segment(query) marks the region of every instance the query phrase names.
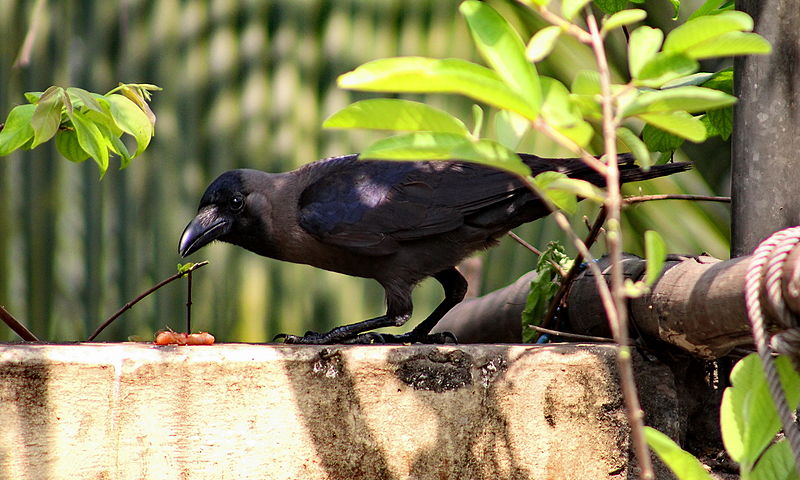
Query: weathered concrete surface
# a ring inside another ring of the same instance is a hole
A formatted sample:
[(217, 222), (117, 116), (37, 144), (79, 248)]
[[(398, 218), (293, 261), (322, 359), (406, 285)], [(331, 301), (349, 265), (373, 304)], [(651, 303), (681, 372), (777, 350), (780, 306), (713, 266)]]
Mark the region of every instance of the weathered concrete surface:
[(2, 345), (0, 353), (0, 479), (532, 479), (629, 479), (627, 427), (615, 375), (613, 348), (604, 346), (504, 346), (324, 347), (227, 344), (208, 347), (157, 346), (142, 344), (84, 344), (76, 345)]

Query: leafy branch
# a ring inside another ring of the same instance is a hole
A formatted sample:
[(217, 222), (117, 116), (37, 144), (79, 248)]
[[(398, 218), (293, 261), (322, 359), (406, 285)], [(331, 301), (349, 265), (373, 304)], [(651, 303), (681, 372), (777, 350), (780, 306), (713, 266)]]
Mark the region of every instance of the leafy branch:
[[(13, 107), (0, 129), (0, 156), (6, 156), (19, 149), (30, 150), (52, 139), (61, 155), (73, 162), (82, 162), (89, 158), (93, 159), (99, 167), (102, 176), (107, 171), (110, 153), (119, 156), (122, 169), (128, 166), (130, 161), (146, 149), (153, 135), (156, 118), (148, 104), (152, 91), (160, 90), (158, 86), (147, 84), (121, 84), (104, 95), (94, 93), (75, 87), (52, 86), (43, 92), (29, 92), (24, 94), (29, 103)], [(122, 140), (123, 133), (133, 137), (136, 143), (136, 149), (132, 154)]]

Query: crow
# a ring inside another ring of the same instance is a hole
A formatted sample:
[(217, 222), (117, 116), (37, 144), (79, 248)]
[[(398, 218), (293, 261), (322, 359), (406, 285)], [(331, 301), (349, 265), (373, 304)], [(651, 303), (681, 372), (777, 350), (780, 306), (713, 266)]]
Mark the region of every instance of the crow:
[[(179, 254), (184, 257), (215, 240), (232, 243), (264, 257), (308, 265), (353, 276), (375, 279), (385, 289), (386, 313), (378, 317), (332, 329), (326, 333), (307, 332), (304, 336), (278, 334), (287, 343), (314, 344), (353, 343), (445, 343), (452, 335), (429, 333), (442, 316), (463, 299), (468, 283), (454, 266), (473, 252), (491, 247), (509, 230), (551, 213), (543, 201), (518, 176), (480, 164), (460, 161), (422, 161), (408, 162), (361, 160), (354, 154), (319, 160), (289, 172), (273, 174), (249, 169), (226, 171), (210, 184), (202, 197), (196, 217), (186, 226), (179, 243)], [(376, 334), (371, 329), (403, 325), (412, 314), (411, 292), (420, 281), (432, 276), (442, 285), (446, 298), (411, 332), (401, 335)], [(579, 159), (541, 158), (533, 155), (518, 154), (534, 175), (552, 170), (602, 186), (605, 179)], [(654, 178), (690, 169), (688, 162), (654, 166), (646, 171), (634, 165), (631, 155), (620, 155), (620, 178), (622, 183)]]

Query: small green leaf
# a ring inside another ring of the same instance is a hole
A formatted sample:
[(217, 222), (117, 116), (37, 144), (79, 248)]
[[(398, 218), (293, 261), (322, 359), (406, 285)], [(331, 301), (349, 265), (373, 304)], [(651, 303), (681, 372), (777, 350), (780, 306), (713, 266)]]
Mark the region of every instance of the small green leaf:
[(727, 140), (733, 132), (733, 107), (726, 107), (708, 111), (704, 117), (713, 128), (713, 129), (723, 140)]
[(651, 286), (657, 281), (660, 276), (666, 259), (667, 253), (666, 245), (663, 239), (657, 231), (649, 230), (645, 232), (646, 269), (645, 282), (646, 286)]
[(104, 137), (95, 123), (87, 119), (83, 113), (76, 109), (69, 115), (75, 130), (78, 142), (81, 148), (88, 153), (91, 158), (96, 162), (101, 172), (101, 177), (104, 175), (108, 167), (109, 159), (108, 146)]
[(559, 81), (550, 77), (542, 77), (541, 82), (543, 101), (541, 110), (541, 114), (548, 123), (554, 126), (561, 127), (567, 127), (577, 124), (582, 118), (578, 109), (571, 101), (568, 89)]
[(338, 85), (342, 88), (358, 90), (400, 93), (441, 93), (460, 94), (496, 107), (513, 111), (531, 120), (538, 118), (539, 105), (530, 105), (526, 99), (510, 89), (495, 72), (485, 67), (459, 59), (434, 59), (419, 57), (396, 57), (372, 61), (338, 77)]
[(443, 111), (422, 103), (399, 99), (373, 99), (356, 102), (331, 115), (323, 124), (323, 128), (338, 128), (343, 129), (356, 128), (401, 131), (425, 131), (464, 134), (469, 132), (462, 121)]
[(523, 177), (529, 176), (531, 172), (529, 167), (523, 163), (519, 156), (514, 151), (510, 150), (499, 143), (489, 139), (483, 139), (476, 141), (470, 141), (461, 144), (452, 149), (451, 154), (453, 159), (468, 161), (483, 164), (508, 171), (510, 173)]
[(733, 68), (728, 68), (712, 74), (712, 76), (702, 83), (702, 86), (724, 92), (729, 94), (733, 94)]
[(567, 179), (569, 178), (563, 173), (552, 171), (548, 171), (538, 175), (532, 180), (538, 191), (545, 196), (552, 204), (568, 213), (574, 213), (577, 208), (577, 200), (575, 194), (552, 186), (555, 182)]
[(650, 91), (641, 94), (625, 109), (624, 116), (636, 115), (644, 113), (684, 111), (691, 113), (702, 112), (709, 109), (718, 108), (734, 104), (737, 100), (734, 96), (712, 89), (695, 86), (686, 86), (666, 90)]
[(534, 62), (538, 62), (544, 59), (551, 53), (554, 46), (562, 31), (561, 27), (555, 26), (548, 26), (538, 31), (530, 40), (526, 48), (526, 56), (529, 61)]
[(613, 14), (618, 12), (624, 9), (628, 4), (628, 0), (594, 0), (594, 4), (599, 8), (606, 14)]
[(118, 128), (134, 137), (137, 143), (137, 149), (132, 157), (136, 157), (147, 148), (153, 134), (153, 127), (147, 115), (131, 100), (123, 95), (115, 94), (111, 94), (106, 97), (109, 103), (111, 115), (114, 122)]
[(95, 98), (93, 94), (81, 88), (69, 87), (65, 91), (70, 97), (73, 107), (78, 107), (83, 106), (89, 109), (104, 115), (108, 115)]
[(647, 16), (647, 12), (640, 9), (631, 9), (627, 10), (623, 10), (613, 14), (604, 22), (600, 32), (604, 34), (617, 28), (644, 20)]
[(588, 146), (595, 133), (591, 125), (587, 122), (583, 120), (579, 120), (577, 123), (567, 126), (556, 126), (555, 129), (560, 133), (571, 140), (577, 145), (583, 148)]
[(584, 6), (592, 0), (562, 0), (562, 14), (566, 20), (572, 20)]
[(89, 158), (89, 154), (80, 146), (74, 128), (59, 130), (55, 137), (55, 145), (60, 154), (70, 161), (78, 163), (82, 162)]
[(651, 58), (646, 64), (641, 67), (635, 80), (636, 85), (654, 88), (660, 87), (666, 83), (679, 78), (695, 73), (699, 68), (699, 63), (695, 60), (682, 53), (674, 53), (660, 52)]
[(185, 264), (177, 264), (177, 273), (181, 274), (185, 274), (187, 273), (194, 267), (195, 263), (191, 262), (189, 262)]
[(672, 53), (688, 52), (703, 42), (723, 34), (736, 31), (751, 31), (753, 27), (753, 19), (744, 12), (736, 11), (728, 11), (712, 16), (703, 16), (692, 19), (677, 27), (668, 34), (664, 42), (663, 51)]
[(473, 129), (471, 135), (476, 139), (481, 138), (481, 132), (483, 127), (484, 113), (480, 106), (474, 104), (472, 105), (473, 121)]
[(755, 54), (771, 54), (772, 48), (769, 42), (761, 36), (755, 33), (737, 32), (728, 32), (707, 40), (694, 46), (685, 53), (693, 59), (703, 59)]
[(628, 48), (628, 60), (630, 72), (633, 78), (638, 78), (643, 67), (652, 60), (659, 50), (663, 39), (663, 33), (661, 30), (647, 26), (640, 26), (631, 33)]
[(61, 118), (63, 103), (62, 94), (64, 90), (60, 87), (52, 86), (45, 91), (39, 99), (35, 110), (31, 119), (31, 126), (34, 131), (34, 138), (30, 148), (33, 148), (50, 139), (55, 135), (61, 123)]
[(653, 449), (659, 457), (672, 471), (680, 480), (711, 480), (711, 477), (697, 458), (679, 447), (674, 441), (664, 434), (648, 426), (644, 427), (645, 437), (649, 447)]
[(681, 146), (682, 146), (685, 141), (684, 139), (651, 125), (645, 125), (642, 130), (642, 139), (649, 150), (656, 152), (672, 152)]
[[(707, 137), (707, 133), (702, 121), (682, 111), (667, 113), (651, 113), (638, 115), (640, 118), (649, 124), (660, 129), (682, 138), (697, 143), (704, 141)], [(651, 148), (651, 150), (658, 151), (666, 151), (659, 148)], [(649, 146), (648, 140), (645, 138), (645, 143)]]
[(522, 315), (523, 337), (523, 342), (531, 342), (539, 335), (536, 331), (527, 327), (531, 325), (540, 325), (554, 296), (558, 289), (559, 273), (553, 262), (564, 270), (569, 270), (573, 260), (565, 254), (565, 248), (556, 242), (550, 242), (547, 248), (538, 259), (536, 269), (537, 275), (531, 280), (530, 289)]
[(37, 106), (32, 104), (15, 106), (10, 112), (5, 122), (4, 127), (0, 132), (0, 156), (5, 156), (22, 147), (30, 141), (34, 135), (34, 131), (31, 125), (31, 119)]
[(567, 178), (558, 178), (549, 183), (549, 188), (555, 190), (559, 190), (570, 193), (583, 198), (588, 199), (597, 203), (605, 202), (606, 196), (603, 190), (587, 181), (579, 179), (566, 177)]
[(459, 10), (466, 19), (473, 39), (482, 56), (510, 89), (523, 97), (528, 105), (536, 109), (541, 101), (539, 78), (534, 65), (526, 59), (524, 44), (518, 34), (511, 26), (499, 13), (486, 3), (475, 0), (467, 0), (460, 5)]
[(24, 95), (26, 99), (29, 103), (34, 104), (38, 102), (40, 97), (43, 95), (43, 92), (25, 92)]
[(571, 87), (573, 93), (580, 95), (600, 95), (601, 91), (600, 82), (600, 76), (597, 71), (587, 70), (580, 70), (574, 77)]
[(716, 13), (720, 13), (715, 11), (722, 6), (722, 4), (726, 3), (725, 0), (706, 0), (703, 5), (697, 8), (690, 16), (687, 20), (691, 20), (698, 17)]
[(616, 133), (618, 138), (628, 147), (633, 154), (635, 158), (644, 170), (648, 170), (652, 163), (649, 151), (647, 147), (643, 141), (629, 129), (625, 127), (618, 128)]

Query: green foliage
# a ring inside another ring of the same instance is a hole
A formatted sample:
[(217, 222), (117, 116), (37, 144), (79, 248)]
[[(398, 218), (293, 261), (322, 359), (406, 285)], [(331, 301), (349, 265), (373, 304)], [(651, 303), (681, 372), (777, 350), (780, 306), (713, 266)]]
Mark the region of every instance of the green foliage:
[[(775, 440), (781, 428), (780, 421), (768, 387), (762, 364), (758, 355), (754, 353), (740, 360), (734, 367), (731, 373), (732, 386), (727, 388), (723, 395), (720, 418), (723, 440), (729, 456), (740, 465), (741, 478), (745, 480), (766, 479), (796, 480), (800, 478), (794, 464), (794, 460), (787, 441), (783, 439)], [(647, 428), (646, 432), (648, 444), (681, 480), (705, 479), (710, 478), (697, 460), (660, 432)], [(776, 364), (784, 393), (791, 409), (795, 409), (800, 401), (800, 376), (787, 357), (777, 357)]]
[(536, 268), (537, 276), (531, 281), (530, 290), (522, 315), (523, 329), (523, 341), (528, 342), (534, 341), (539, 335), (536, 331), (527, 327), (531, 325), (539, 325), (547, 311), (552, 300), (558, 290), (559, 270), (556, 266), (557, 265), (563, 270), (567, 270), (571, 267), (573, 260), (566, 255), (563, 246), (555, 242), (551, 242), (539, 258)]
[[(480, 137), (480, 128), (467, 133), (463, 122), (442, 111), (399, 100), (369, 100), (356, 103), (334, 114), (324, 125), (331, 128), (366, 128), (411, 132), (378, 141), (364, 151), (364, 158), (408, 160), (455, 158), (494, 165), (524, 177), (528, 169), (510, 152), (530, 130), (549, 135), (571, 150), (589, 149), (603, 120), (599, 101), (600, 88), (598, 72), (578, 72), (570, 89), (554, 78), (539, 75), (533, 63), (546, 58), (562, 35), (575, 34), (566, 26), (582, 11), (588, 0), (563, 0), (561, 20), (531, 36), (526, 45), (510, 24), (488, 4), (474, 0), (466, 0), (460, 7), (476, 47), (488, 68), (465, 60), (400, 57), (371, 61), (338, 78), (340, 88), (397, 93), (445, 93), (462, 95), (500, 110), (495, 120), (498, 141)], [(631, 32), (628, 47), (631, 82), (611, 85), (619, 140), (629, 148), (644, 168), (650, 167), (650, 151), (671, 153), (686, 141), (703, 142), (711, 135), (729, 136), (731, 131), (732, 77), (729, 70), (699, 75), (699, 60), (713, 57), (770, 52), (769, 43), (751, 31), (754, 23), (749, 16), (718, 4), (702, 6), (707, 14), (695, 16), (665, 36), (661, 30), (642, 25)], [(573, 182), (547, 177), (532, 184), (547, 193), (554, 204), (569, 211), (574, 209), (576, 192), (599, 202), (604, 198)], [(598, 1), (594, 4), (611, 15), (602, 23), (601, 36), (645, 20), (645, 10), (624, 8), (628, 2)], [(545, 1), (528, 1), (527, 6), (552, 19), (552, 10), (544, 14)]]
[[(43, 92), (29, 92), (24, 95), (30, 104), (17, 106), (10, 111), (0, 135), (0, 157), (19, 149), (32, 149), (54, 138), (57, 150), (70, 161), (79, 162), (91, 158), (97, 163), (102, 176), (108, 168), (110, 153), (120, 156), (121, 168), (125, 168), (131, 160), (146, 149), (154, 132), (155, 117), (147, 104), (151, 91), (160, 89), (156, 86), (147, 84), (121, 84), (117, 88), (104, 95), (89, 92), (80, 88), (52, 86)], [(124, 133), (133, 136), (138, 146), (132, 155), (120, 138)]]

